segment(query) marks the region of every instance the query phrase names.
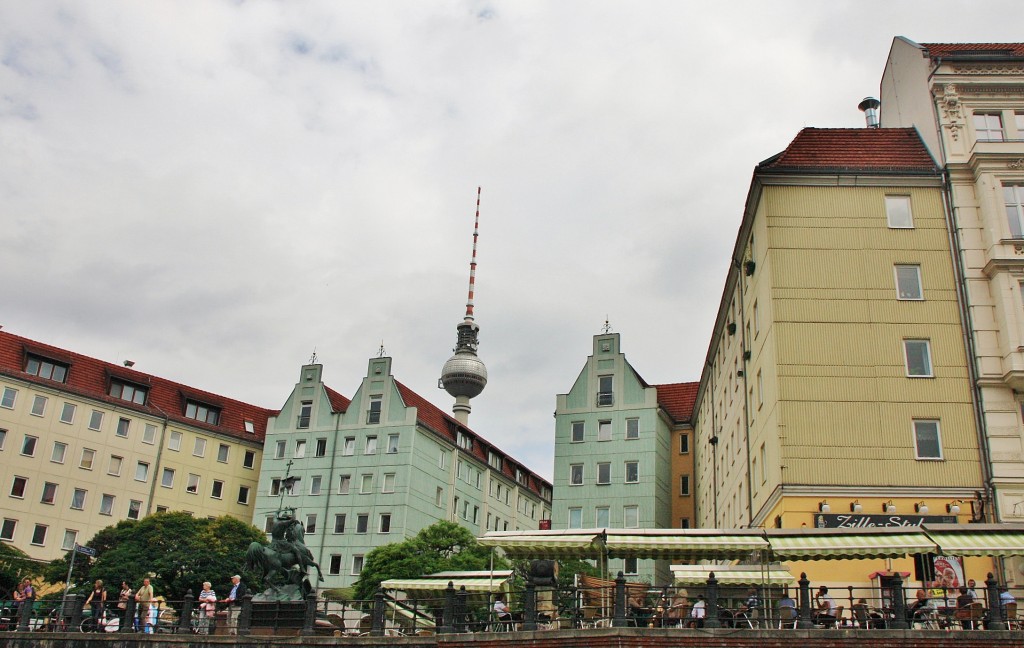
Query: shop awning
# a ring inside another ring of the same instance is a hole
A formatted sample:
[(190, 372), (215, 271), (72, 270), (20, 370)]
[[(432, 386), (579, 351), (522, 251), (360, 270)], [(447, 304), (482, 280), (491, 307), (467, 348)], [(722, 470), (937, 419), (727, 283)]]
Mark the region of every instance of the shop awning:
[(720, 585), (759, 585), (763, 584), (776, 586), (791, 585), (795, 582), (795, 576), (781, 565), (771, 565), (766, 569), (762, 570), (756, 565), (670, 565), (676, 585), (694, 586), (706, 585), (710, 572), (714, 572), (716, 578)]
[(661, 530), (657, 533), (631, 532), (624, 530), (609, 530), (605, 539), (609, 557), (616, 558), (622, 557), (651, 558), (692, 561), (704, 559), (731, 559), (748, 557), (755, 551), (769, 548), (760, 529), (744, 530), (733, 530), (701, 529), (697, 530)]
[[(387, 610), (385, 618), (390, 620), (394, 623), (400, 623), (401, 625), (412, 624), (414, 619), (417, 627), (428, 629), (432, 629), (436, 626), (433, 616), (429, 614), (424, 610), (418, 609), (415, 613), (410, 609), (390, 599), (385, 599)], [(401, 616), (401, 621), (397, 618)]]
[(492, 576), (489, 572), (444, 572), (430, 575), (419, 578), (401, 579), (390, 579), (382, 582), (381, 587), (387, 590), (416, 591), (444, 591), (450, 582), (457, 591), (464, 586), (467, 592), (493, 592), (503, 590), (512, 575), (512, 571), (508, 570), (495, 571)]
[(585, 532), (539, 531), (530, 533), (490, 532), (477, 539), (480, 545), (501, 548), (509, 558), (545, 558), (549, 559), (566, 558), (599, 558), (603, 553), (601, 542), (604, 530), (590, 530)]
[(1013, 556), (1024, 555), (1024, 525), (1016, 524), (978, 524), (962, 525), (940, 524), (925, 524), (923, 528), (942, 554), (956, 556)]
[(765, 529), (773, 557), (778, 560), (814, 559), (892, 558), (918, 554), (934, 553), (937, 545), (919, 527), (877, 527), (862, 530), (802, 529)]

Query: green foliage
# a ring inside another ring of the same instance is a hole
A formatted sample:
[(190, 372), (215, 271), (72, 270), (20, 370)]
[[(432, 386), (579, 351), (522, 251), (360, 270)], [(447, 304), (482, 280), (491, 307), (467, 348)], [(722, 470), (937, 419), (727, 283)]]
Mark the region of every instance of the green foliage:
[[(370, 599), (382, 581), (395, 578), (416, 578), (439, 571), (462, 570), (482, 570), (490, 568), (491, 550), (476, 543), (475, 537), (467, 529), (449, 521), (441, 521), (421, 530), (416, 536), (397, 543), (393, 543), (376, 548), (367, 555), (360, 577), (353, 586), (355, 599)], [(508, 569), (508, 562), (501, 558), (495, 558), (494, 569)]]
[[(97, 550), (97, 558), (76, 555), (72, 580), (79, 591), (87, 591), (96, 579), (102, 579), (110, 592), (117, 592), (123, 579), (136, 590), (144, 577), (149, 576), (156, 594), (172, 600), (183, 598), (188, 589), (197, 595), (203, 582), (209, 580), (219, 595), (229, 592), (231, 575), (240, 574), (251, 589), (256, 583), (255, 575), (242, 573), (245, 553), (251, 542), (266, 543), (265, 535), (257, 528), (226, 515), (213, 520), (196, 518), (183, 512), (156, 513), (138, 521), (126, 520), (98, 532), (87, 545)], [(51, 562), (47, 569), (46, 579), (51, 582), (66, 580), (70, 553), (64, 558)]]
[(34, 578), (43, 572), (46, 566), (31, 559), (26, 553), (14, 546), (6, 543), (0, 543), (0, 596), (4, 596), (15, 587), (20, 580), (26, 576)]

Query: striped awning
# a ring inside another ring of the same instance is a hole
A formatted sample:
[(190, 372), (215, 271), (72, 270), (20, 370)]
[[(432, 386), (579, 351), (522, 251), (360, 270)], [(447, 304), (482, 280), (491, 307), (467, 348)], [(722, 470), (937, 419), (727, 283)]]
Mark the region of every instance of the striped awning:
[(1015, 556), (1024, 555), (1024, 525), (984, 524), (960, 525), (934, 524), (926, 524), (924, 528), (928, 535), (939, 548), (939, 552), (945, 555), (962, 556)]
[(387, 590), (416, 591), (445, 591), (450, 581), (457, 591), (463, 587), (469, 592), (490, 592), (501, 591), (507, 582), (508, 578), (495, 577), (494, 579), (480, 578), (445, 578), (441, 579), (429, 578), (407, 579), (391, 579), (381, 582), (381, 587)]
[(768, 543), (759, 532), (745, 533), (710, 530), (690, 530), (686, 532), (666, 530), (664, 534), (634, 534), (609, 530), (605, 542), (609, 557), (617, 558), (622, 557), (649, 558), (694, 561), (704, 559), (731, 559), (749, 557), (751, 552), (768, 548)]
[(896, 529), (883, 528), (857, 533), (844, 529), (842, 533), (830, 533), (822, 529), (802, 529), (795, 534), (784, 531), (766, 530), (772, 553), (776, 560), (810, 559), (814, 560), (868, 558), (894, 558), (917, 554), (935, 553), (937, 545), (922, 530), (911, 530), (907, 526)]
[(709, 577), (709, 572), (714, 572), (716, 579), (720, 585), (769, 585), (780, 586), (793, 584), (795, 580), (794, 575), (780, 565), (773, 565), (764, 570), (760, 569), (755, 565), (734, 566), (724, 565), (670, 565), (676, 585), (705, 585)]
[(549, 559), (564, 558), (598, 558), (603, 554), (598, 532), (588, 533), (539, 532), (527, 534), (510, 534), (502, 532), (491, 532), (477, 539), (480, 545), (501, 548), (509, 558), (545, 558)]

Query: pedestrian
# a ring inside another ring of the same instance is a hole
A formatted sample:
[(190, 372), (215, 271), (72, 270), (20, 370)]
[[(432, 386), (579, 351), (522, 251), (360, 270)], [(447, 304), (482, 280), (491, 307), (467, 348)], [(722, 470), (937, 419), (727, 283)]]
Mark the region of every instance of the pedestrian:
[(127, 581), (122, 581), (121, 588), (118, 599), (117, 608), (122, 611), (127, 609), (127, 601), (133, 596), (133, 592)]
[(247, 589), (244, 583), (242, 583), (240, 575), (234, 575), (232, 578), (232, 587), (228, 596), (219, 602), (228, 603), (227, 612), (227, 625), (229, 634), (237, 634), (237, 624), (240, 608), (242, 598), (247, 594)]
[(144, 632), (153, 633), (152, 624), (150, 618), (150, 608), (154, 595), (154, 591), (150, 583), (150, 578), (147, 577), (143, 579), (143, 585), (136, 591), (135, 598), (138, 603), (139, 626)]
[(84, 604), (91, 607), (91, 611), (93, 622), (93, 632), (103, 632), (105, 623), (104, 614), (107, 593), (103, 586), (103, 580), (96, 580), (93, 589)]
[(208, 581), (202, 584), (202, 590), (199, 595), (199, 624), (198, 628), (200, 634), (209, 634), (213, 624), (214, 617), (216, 610), (216, 594), (212, 587), (211, 583)]

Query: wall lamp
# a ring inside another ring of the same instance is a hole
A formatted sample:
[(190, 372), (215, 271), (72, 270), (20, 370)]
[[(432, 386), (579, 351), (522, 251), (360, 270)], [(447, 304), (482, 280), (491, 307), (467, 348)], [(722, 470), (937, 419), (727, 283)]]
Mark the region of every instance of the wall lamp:
[(860, 504), (859, 500), (854, 500), (850, 505), (851, 512), (856, 513), (861, 513), (863, 509), (862, 505)]
[(896, 513), (896, 507), (892, 500), (890, 500), (883, 504), (883, 513)]
[(819, 511), (823, 513), (829, 513), (831, 509), (829, 504), (828, 504), (827, 500), (822, 500), (819, 504)]
[(915, 512), (925, 515), (929, 513), (929, 508), (925, 502), (923, 501), (914, 504)]
[(955, 500), (945, 505), (948, 513), (953, 514), (959, 514), (961, 509), (960, 504), (964, 503), (962, 500)]

